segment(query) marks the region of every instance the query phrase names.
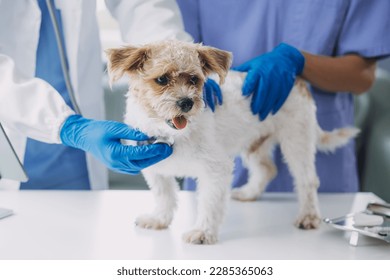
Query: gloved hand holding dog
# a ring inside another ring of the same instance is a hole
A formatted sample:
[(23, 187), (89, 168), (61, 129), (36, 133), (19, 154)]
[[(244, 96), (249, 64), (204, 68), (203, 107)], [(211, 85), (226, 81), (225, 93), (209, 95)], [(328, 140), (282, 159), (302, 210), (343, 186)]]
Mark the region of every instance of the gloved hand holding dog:
[[(305, 61), (303, 55), (295, 48), (286, 44), (282, 43), (272, 51), (259, 56), (239, 66), (233, 68), (233, 70), (244, 72), (248, 72), (242, 88), (244, 97), (252, 94), (251, 107), (252, 113), (259, 115), (260, 120), (264, 120), (270, 113), (275, 114), (281, 108), (288, 96), (294, 84), (297, 75), (301, 74), (303, 70)], [(205, 82), (204, 97), (206, 103), (214, 112), (215, 108), (215, 100), (217, 99), (220, 106), (222, 103), (222, 96), (218, 85), (213, 80), (209, 79)]]
[(295, 48), (286, 44), (282, 43), (272, 51), (259, 56), (233, 69), (239, 71), (248, 72), (242, 89), (244, 97), (252, 94), (251, 107), (253, 114), (258, 114), (261, 120), (264, 120), (271, 111), (274, 115), (279, 110), (287, 98), (294, 84), (297, 75), (301, 74), (303, 70), (305, 61), (303, 55)]
[(60, 138), (64, 145), (80, 149), (89, 152), (105, 164), (109, 168), (120, 173), (137, 174), (143, 169), (160, 161), (172, 154), (172, 148), (168, 145), (163, 143), (139, 146), (128, 146), (121, 144), (120, 139), (126, 139), (138, 141), (149, 140), (148, 136), (122, 123), (111, 121), (97, 121), (84, 118), (79, 115), (72, 115), (65, 121), (60, 132)]

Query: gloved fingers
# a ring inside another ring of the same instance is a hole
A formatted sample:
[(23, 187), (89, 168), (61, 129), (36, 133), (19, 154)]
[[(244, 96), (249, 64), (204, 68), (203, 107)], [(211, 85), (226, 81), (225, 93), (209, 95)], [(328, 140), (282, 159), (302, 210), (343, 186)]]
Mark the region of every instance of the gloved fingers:
[(209, 83), (211, 87), (213, 92), (214, 102), (217, 103), (219, 104), (217, 105), (222, 105), (223, 101), (222, 94), (221, 90), (219, 86), (214, 80), (208, 78), (207, 83)]
[(290, 90), (286, 87), (284, 86), (279, 97), (277, 101), (273, 107), (272, 112), (272, 114), (276, 114), (282, 106), (286, 100), (288, 96), (291, 89)]
[(127, 139), (131, 140), (140, 141), (148, 140), (150, 137), (138, 130), (134, 129), (127, 125), (122, 123), (118, 123), (112, 122), (115, 123), (115, 133), (110, 136), (114, 136), (118, 138), (119, 139)]
[(130, 162), (134, 160), (141, 160), (155, 157), (156, 156), (160, 156), (164, 158), (165, 158), (172, 154), (173, 148), (168, 145), (163, 143), (159, 143), (157, 144), (146, 145), (138, 146), (122, 146), (122, 151), (121, 155), (127, 157)]
[(265, 83), (264, 79), (261, 79), (261, 78), (257, 81), (258, 83), (252, 96), (251, 106), (251, 110), (253, 114), (257, 115), (262, 109), (264, 105), (265, 98), (267, 93), (265, 92), (264, 91), (264, 83)]
[(242, 89), (242, 92), (244, 96), (248, 96), (253, 93), (258, 86), (261, 77), (257, 71), (258, 70), (249, 70), (245, 79), (244, 82)]
[(208, 84), (207, 81), (204, 85), (203, 96), (204, 99), (207, 107), (208, 105), (214, 113), (215, 108), (214, 99), (212, 95), (213, 95), (212, 89), (210, 88), (210, 84)]
[(280, 94), (279, 89), (280, 91), (279, 85), (272, 82), (269, 82), (269, 80), (266, 80), (264, 84), (263, 93), (265, 95), (264, 100), (264, 105), (259, 113), (260, 117), (261, 120), (265, 120), (268, 115), (271, 111), (272, 109), (275, 105), (280, 96)]

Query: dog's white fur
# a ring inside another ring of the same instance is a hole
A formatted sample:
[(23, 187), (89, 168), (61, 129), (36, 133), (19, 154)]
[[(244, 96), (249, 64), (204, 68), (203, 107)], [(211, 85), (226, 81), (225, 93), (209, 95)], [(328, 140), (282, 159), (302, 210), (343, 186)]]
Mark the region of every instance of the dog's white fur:
[[(211, 244), (217, 241), (219, 227), (222, 222), (232, 179), (233, 165), (233, 157), (240, 154), (249, 170), (249, 180), (246, 185), (232, 192), (232, 197), (239, 200), (248, 201), (257, 199), (277, 173), (271, 154), (274, 146), (280, 144), (284, 158), (294, 179), (300, 206), (296, 225), (303, 229), (318, 228), (320, 221), (320, 214), (317, 196), (317, 190), (319, 183), (315, 167), (315, 158), (316, 150), (331, 151), (345, 144), (359, 132), (354, 128), (343, 128), (330, 132), (323, 132), (317, 124), (315, 104), (303, 81), (298, 81), (283, 106), (277, 114), (268, 116), (262, 123), (250, 110), (250, 99), (242, 96), (241, 89), (246, 74), (228, 70), (231, 59), (230, 53), (217, 49), (196, 44), (173, 41), (155, 43), (140, 47), (126, 47), (108, 51), (109, 61), (109, 73), (114, 80), (125, 74), (130, 75), (130, 84), (127, 96), (125, 122), (151, 136), (170, 138), (174, 139), (173, 154), (168, 158), (144, 170), (143, 174), (156, 199), (157, 204), (153, 212), (138, 218), (136, 224), (143, 228), (161, 229), (170, 226), (176, 207), (176, 193), (179, 187), (174, 177), (190, 177), (197, 178), (198, 186), (198, 212), (194, 228), (183, 236), (187, 243)], [(205, 80), (213, 71), (219, 75), (212, 78), (227, 81), (220, 86), (223, 93), (223, 104), (213, 112), (205, 107), (202, 98), (202, 87)], [(184, 116), (188, 123), (184, 129), (175, 130), (165, 122), (177, 116)], [(178, 108), (177, 101), (187, 97), (195, 102), (190, 112), (183, 112)], [(163, 86), (156, 84), (156, 77), (168, 74), (169, 84)], [(188, 79), (194, 76), (198, 77), (198, 83), (188, 83)]]

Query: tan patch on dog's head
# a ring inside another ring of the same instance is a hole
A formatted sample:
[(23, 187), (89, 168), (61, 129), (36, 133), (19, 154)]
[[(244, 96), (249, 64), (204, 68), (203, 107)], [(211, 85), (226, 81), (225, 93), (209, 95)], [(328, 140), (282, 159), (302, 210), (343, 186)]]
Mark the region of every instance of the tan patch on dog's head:
[[(165, 41), (138, 47), (131, 46), (107, 50), (109, 62), (108, 69), (111, 81), (115, 81), (125, 74), (130, 77), (130, 83), (129, 92), (146, 111), (149, 117), (164, 120), (168, 122), (175, 120), (188, 121), (204, 108), (202, 92), (204, 83), (208, 75), (217, 73), (222, 84), (231, 64), (231, 54), (225, 51), (196, 44), (177, 41)], [(189, 101), (189, 106), (180, 106), (183, 100)]]
[(110, 82), (114, 82), (119, 79), (125, 74), (128, 73), (128, 74), (132, 72), (142, 68), (144, 63), (148, 58), (150, 50), (146, 47), (141, 47), (139, 48), (131, 46), (127, 46), (129, 47), (124, 47), (116, 49), (110, 49), (106, 50), (106, 54), (108, 58), (108, 71), (110, 78)]
[(210, 47), (204, 46), (199, 46), (198, 51), (203, 70), (206, 76), (212, 73), (217, 73), (220, 79), (220, 84), (223, 84), (227, 73), (231, 65), (232, 57), (231, 53), (218, 49)]

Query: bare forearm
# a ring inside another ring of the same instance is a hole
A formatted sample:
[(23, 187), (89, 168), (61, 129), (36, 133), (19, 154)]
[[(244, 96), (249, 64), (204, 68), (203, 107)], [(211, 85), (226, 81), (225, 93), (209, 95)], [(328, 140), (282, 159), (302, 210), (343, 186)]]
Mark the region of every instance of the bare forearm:
[(318, 88), (331, 92), (344, 91), (359, 94), (367, 91), (373, 83), (375, 78), (375, 73), (376, 61), (373, 59), (366, 59), (357, 55), (347, 55), (339, 57), (331, 57), (314, 55), (304, 52), (302, 52), (305, 58), (305, 66), (302, 75), (302, 77)]

